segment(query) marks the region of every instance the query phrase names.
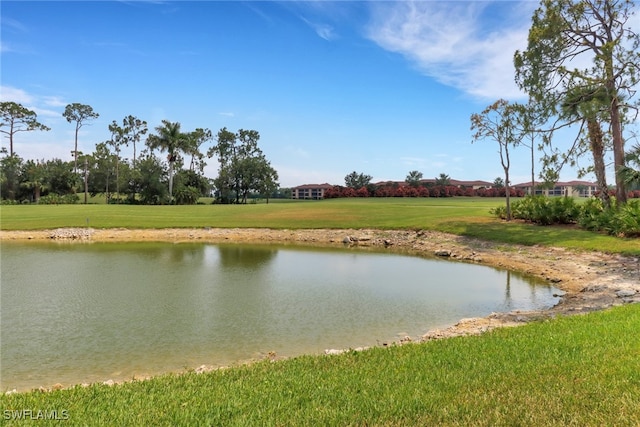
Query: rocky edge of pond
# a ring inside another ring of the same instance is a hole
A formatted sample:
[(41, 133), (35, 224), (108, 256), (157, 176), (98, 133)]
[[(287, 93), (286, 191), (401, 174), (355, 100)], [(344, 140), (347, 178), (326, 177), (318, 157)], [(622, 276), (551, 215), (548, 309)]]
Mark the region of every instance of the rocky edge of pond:
[[(539, 311), (515, 311), (504, 313), (492, 313), (486, 317), (462, 319), (455, 324), (429, 331), (418, 337), (400, 336), (397, 341), (381, 343), (383, 347), (450, 337), (483, 333), (495, 328), (521, 325), (531, 321), (550, 319), (557, 316), (581, 314), (629, 303), (640, 302), (640, 257), (628, 256), (545, 246), (526, 246), (492, 242), (427, 230), (319, 229), (289, 230), (246, 228), (225, 229), (207, 227), (196, 229), (112, 229), (74, 228), (27, 231), (0, 231), (0, 241), (36, 241), (51, 240), (63, 243), (120, 242), (155, 242), (262, 243), (364, 248), (368, 247), (431, 258), (441, 258), (511, 270), (545, 280), (560, 290), (558, 304), (551, 308)], [(363, 348), (349, 349), (326, 349), (325, 354), (330, 355)], [(215, 368), (211, 366), (201, 365), (194, 372), (204, 372)], [(265, 357), (274, 360), (279, 358), (274, 352)]]

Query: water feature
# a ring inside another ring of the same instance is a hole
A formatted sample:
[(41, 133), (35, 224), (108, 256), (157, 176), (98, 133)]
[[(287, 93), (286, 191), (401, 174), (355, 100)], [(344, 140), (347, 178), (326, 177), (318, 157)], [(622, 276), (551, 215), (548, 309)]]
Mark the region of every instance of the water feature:
[(272, 351), (285, 356), (321, 352), (325, 349), (375, 345), (397, 339), (404, 334), (416, 337), (435, 327), (451, 324), (464, 317), (484, 316), (492, 312), (548, 308), (557, 302), (552, 287), (509, 272), (482, 266), (372, 251), (264, 245), (155, 244), (120, 243), (116, 244), (23, 244), (3, 243), (1, 253), (1, 366), (1, 391), (51, 385), (123, 379), (207, 365), (220, 366), (261, 357)]

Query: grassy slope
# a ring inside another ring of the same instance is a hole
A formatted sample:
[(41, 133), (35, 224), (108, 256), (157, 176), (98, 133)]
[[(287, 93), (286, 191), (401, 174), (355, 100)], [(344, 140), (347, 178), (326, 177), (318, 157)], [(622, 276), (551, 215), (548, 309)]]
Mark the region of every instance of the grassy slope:
[(640, 352), (640, 335), (633, 333), (640, 328), (640, 305), (630, 305), (612, 310), (499, 330), (480, 336), (457, 338), (392, 348), (380, 348), (338, 356), (300, 357), (286, 361), (268, 362), (203, 374), (169, 375), (112, 387), (100, 385), (46, 393), (29, 393), (1, 397), (4, 409), (26, 408), (66, 410), (70, 418), (64, 425), (247, 425), (530, 425), (623, 426), (640, 424), (640, 373), (637, 363)]

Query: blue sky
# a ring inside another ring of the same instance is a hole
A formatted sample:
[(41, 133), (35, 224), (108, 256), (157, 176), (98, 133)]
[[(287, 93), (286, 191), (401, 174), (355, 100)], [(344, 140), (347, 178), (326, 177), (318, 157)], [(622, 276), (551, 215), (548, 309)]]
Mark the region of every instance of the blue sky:
[[(513, 101), (526, 100), (514, 84), (512, 58), (516, 49), (524, 49), (532, 12), (538, 2), (411, 1), (284, 1), (280, 2), (208, 1), (186, 2), (142, 1), (95, 2), (1, 1), (1, 100), (18, 102), (35, 111), (51, 131), (16, 134), (14, 149), (24, 159), (72, 158), (74, 126), (61, 117), (66, 104), (76, 102), (91, 105), (101, 116), (80, 130), (79, 150), (93, 152), (95, 144), (109, 139), (108, 125), (130, 114), (147, 121), (151, 132), (164, 119), (181, 122), (183, 132), (202, 127), (216, 132), (224, 126), (230, 130), (255, 129), (261, 133), (259, 145), (278, 173), (283, 187), (312, 183), (344, 184), (344, 176), (353, 171), (369, 174), (374, 180), (404, 180), (410, 170), (419, 170), (426, 179), (445, 173), (454, 179), (492, 181), (503, 174), (495, 141), (471, 143), (470, 116), (501, 97)], [(530, 180), (529, 152), (523, 147), (512, 151), (512, 183)], [(217, 176), (217, 161), (211, 158), (205, 173), (211, 178)], [(576, 172), (566, 169), (560, 179), (576, 179)], [(132, 157), (132, 147), (123, 149), (124, 157)]]

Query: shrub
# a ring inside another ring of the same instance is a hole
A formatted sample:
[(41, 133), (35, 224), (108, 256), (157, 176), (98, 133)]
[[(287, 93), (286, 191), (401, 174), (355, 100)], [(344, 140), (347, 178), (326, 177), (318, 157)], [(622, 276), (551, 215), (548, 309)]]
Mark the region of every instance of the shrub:
[(622, 206), (615, 216), (616, 220), (615, 223), (616, 227), (615, 234), (625, 236), (627, 237), (640, 236), (640, 200), (632, 200), (627, 202), (624, 206)]
[(512, 203), (512, 216), (516, 219), (520, 219), (542, 225), (561, 224), (568, 224), (577, 222), (580, 213), (580, 209), (574, 198), (566, 197), (526, 196), (525, 198)]
[(50, 193), (49, 195), (43, 196), (39, 198), (39, 204), (76, 204), (79, 200), (79, 196), (76, 194), (71, 194), (61, 195), (54, 193)]
[(183, 205), (191, 205), (196, 204), (201, 194), (198, 188), (191, 186), (182, 186), (177, 189), (175, 196), (175, 200), (176, 204)]

